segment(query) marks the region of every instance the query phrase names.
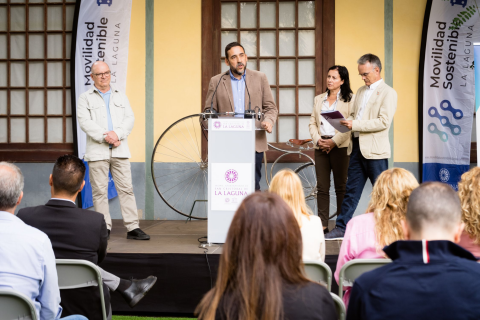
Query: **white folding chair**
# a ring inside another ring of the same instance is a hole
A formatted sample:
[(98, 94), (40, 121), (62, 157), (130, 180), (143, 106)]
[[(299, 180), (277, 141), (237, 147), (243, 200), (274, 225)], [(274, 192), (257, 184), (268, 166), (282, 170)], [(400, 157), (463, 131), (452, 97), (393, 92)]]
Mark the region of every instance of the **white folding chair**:
[(333, 293), (330, 293), (334, 301), (338, 317), (338, 320), (345, 320), (346, 316), (346, 307), (343, 301), (340, 297)]
[(352, 286), (356, 279), (364, 273), (378, 268), (392, 262), (392, 259), (355, 259), (350, 261), (349, 261), (341, 268), (339, 276), (339, 297), (342, 298), (343, 296), (343, 286)]
[(307, 260), (303, 261), (306, 274), (309, 279), (315, 282), (324, 283), (327, 287), (328, 291), (332, 290), (331, 289), (332, 277), (332, 273), (330, 267), (325, 263), (321, 261)]
[(91, 262), (85, 260), (63, 259), (56, 259), (56, 265), (58, 277), (59, 288), (60, 290), (73, 289), (94, 286), (98, 286), (100, 293), (102, 313), (103, 320), (107, 320), (105, 304), (103, 292), (103, 286), (101, 274), (99, 268)]
[(0, 319), (5, 320), (37, 320), (36, 311), (35, 307), (32, 301), (27, 297), (21, 293), (14, 290), (0, 290)]

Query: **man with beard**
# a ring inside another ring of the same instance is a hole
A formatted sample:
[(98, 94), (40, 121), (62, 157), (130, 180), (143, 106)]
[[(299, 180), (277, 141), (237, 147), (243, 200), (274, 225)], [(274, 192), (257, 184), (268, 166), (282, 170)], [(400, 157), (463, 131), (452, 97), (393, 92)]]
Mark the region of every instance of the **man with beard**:
[(248, 58), (242, 45), (236, 42), (232, 42), (225, 47), (225, 64), (229, 66), (229, 70), (211, 78), (205, 103), (205, 109), (212, 107), (219, 113), (232, 112), (239, 113), (238, 117), (243, 117), (243, 113), (248, 109), (250, 104), (252, 110), (258, 107), (264, 115), (263, 121), (256, 126), (265, 129), (256, 131), (255, 160), (255, 191), (260, 190), (261, 169), (263, 156), (263, 152), (268, 150), (266, 132), (271, 133), (277, 118), (278, 112), (266, 75), (264, 73), (249, 69), (247, 71), (247, 64)]

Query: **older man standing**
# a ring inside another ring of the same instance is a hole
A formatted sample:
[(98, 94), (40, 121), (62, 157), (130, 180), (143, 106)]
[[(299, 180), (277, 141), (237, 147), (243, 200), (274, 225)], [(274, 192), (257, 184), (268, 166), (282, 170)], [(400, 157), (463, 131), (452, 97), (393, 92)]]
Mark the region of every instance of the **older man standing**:
[(134, 120), (134, 115), (127, 97), (110, 83), (111, 79), (111, 72), (106, 62), (98, 61), (92, 65), (91, 77), (95, 85), (80, 96), (77, 106), (77, 116), (81, 129), (87, 134), (86, 152), (84, 158), (89, 164), (89, 175), (92, 187), (93, 200), (95, 211), (102, 213), (105, 218), (109, 237), (112, 224), (109, 209), (107, 193), (108, 193), (108, 174), (110, 170), (118, 192), (124, 224), (128, 231), (126, 239), (149, 240), (150, 236), (145, 233), (140, 229), (135, 198), (132, 185), (131, 170), (129, 159), (131, 155), (128, 146), (127, 138), (133, 128)]
[(347, 224), (355, 212), (366, 182), (368, 178), (373, 185), (380, 173), (388, 168), (388, 160), (391, 155), (389, 139), (389, 131), (397, 106), (397, 92), (385, 83), (381, 77), (382, 64), (379, 58), (372, 54), (365, 54), (357, 61), (359, 74), (365, 83), (357, 92), (355, 101), (350, 117), (340, 123), (352, 130), (352, 138), (348, 150), (350, 157), (346, 190), (341, 211), (338, 215), (335, 228), (324, 236), (326, 240), (337, 240), (343, 238)]

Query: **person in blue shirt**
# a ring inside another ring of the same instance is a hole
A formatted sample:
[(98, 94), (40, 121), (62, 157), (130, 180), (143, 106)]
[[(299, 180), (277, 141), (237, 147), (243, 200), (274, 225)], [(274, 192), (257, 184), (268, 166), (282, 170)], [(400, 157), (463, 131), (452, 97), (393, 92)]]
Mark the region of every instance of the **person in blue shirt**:
[(472, 254), (458, 245), (464, 226), (462, 220), (460, 200), (457, 194), (449, 185), (437, 182), (426, 182), (411, 193), (407, 208), (406, 219), (403, 223), (403, 233), (407, 241), (398, 241), (384, 248), (384, 251), (393, 262), (375, 270), (365, 273), (356, 280), (353, 287), (347, 312), (347, 320), (362, 319), (420, 319), (424, 320), (459, 319), (480, 319), (480, 266)]
[[(37, 318), (43, 320), (53, 320), (60, 319), (62, 312), (54, 252), (50, 241), (46, 234), (34, 228), (27, 225), (14, 215), (15, 210), (22, 200), (24, 181), (23, 176), (19, 168), (12, 164), (0, 161), (0, 231), (0, 278), (0, 290), (13, 290), (21, 293), (31, 300), (35, 306)], [(77, 320), (89, 320), (83, 316), (72, 315), (62, 319)]]

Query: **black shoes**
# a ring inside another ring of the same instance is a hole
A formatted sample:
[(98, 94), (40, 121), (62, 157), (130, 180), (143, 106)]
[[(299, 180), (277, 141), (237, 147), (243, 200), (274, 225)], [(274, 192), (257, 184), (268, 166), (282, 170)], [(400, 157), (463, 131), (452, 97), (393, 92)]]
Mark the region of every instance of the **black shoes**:
[[(150, 276), (144, 279), (131, 279), (131, 285), (125, 290), (119, 292), (132, 309), (143, 297), (144, 297), (157, 281), (157, 277), (153, 276)], [(138, 228), (134, 230), (139, 230)]]
[(150, 238), (150, 236), (143, 232), (140, 228), (137, 228), (129, 232), (127, 232), (127, 239), (144, 240), (149, 240)]

